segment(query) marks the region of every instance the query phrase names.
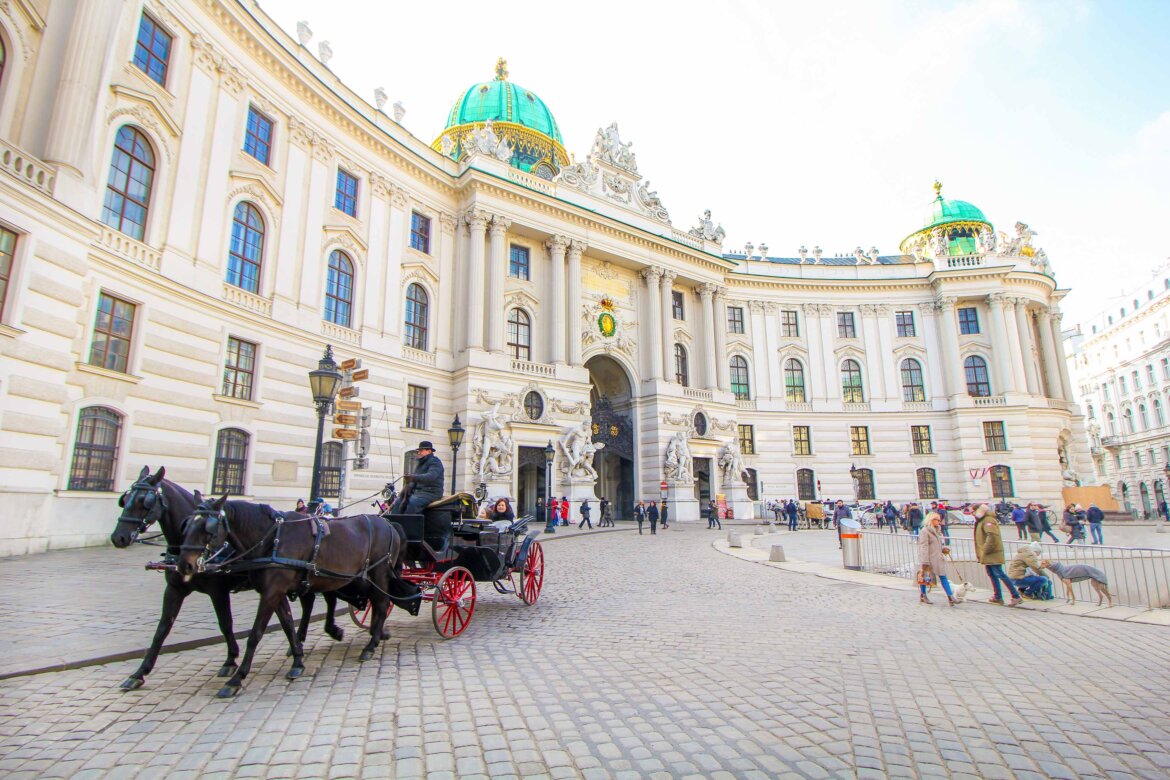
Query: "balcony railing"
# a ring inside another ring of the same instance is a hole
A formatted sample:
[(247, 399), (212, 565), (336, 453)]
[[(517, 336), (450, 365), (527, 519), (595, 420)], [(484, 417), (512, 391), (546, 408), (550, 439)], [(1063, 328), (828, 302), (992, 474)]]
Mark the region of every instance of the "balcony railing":
[(103, 226), (99, 235), (99, 241), (102, 246), (114, 254), (156, 272), (160, 270), (161, 264), (161, 253), (147, 245), (111, 228)]
[(1006, 405), (1006, 398), (1003, 396), (987, 396), (985, 397), (973, 397), (974, 406), (979, 407), (985, 407), (1002, 406)]
[(355, 345), (360, 344), (360, 332), (351, 328), (340, 326), (334, 323), (322, 319), (321, 332), (327, 338)]
[(537, 376), (550, 377), (555, 376), (555, 365), (549, 364), (541, 363), (516, 359), (511, 360), (511, 367), (513, 372), (528, 374)]
[(713, 393), (711, 390), (696, 388), (684, 387), (683, 392), (684, 396), (696, 400), (705, 401), (709, 401), (713, 400)]
[(901, 408), (905, 411), (928, 411), (932, 410), (932, 404), (929, 402), (910, 402), (904, 401)]
[(755, 411), (757, 407), (756, 401), (752, 399), (737, 399), (736, 404), (737, 408), (742, 410)]
[(857, 413), (867, 413), (871, 411), (871, 407), (870, 403), (866, 402), (859, 403), (855, 402), (845, 402), (842, 409), (846, 412)]
[(246, 291), (229, 283), (225, 282), (223, 286), (223, 299), (228, 302), (267, 317), (271, 316), (272, 304), (270, 300)]
[(796, 412), (813, 412), (813, 404), (806, 402), (787, 402), (785, 405), (786, 410)]
[(947, 268), (951, 269), (980, 267), (984, 265), (984, 255), (980, 254), (974, 254), (970, 255), (961, 255), (948, 257), (946, 263)]
[(402, 346), (402, 354), (404, 358), (422, 364), (432, 366), (436, 365), (436, 359), (434, 353), (421, 350), (406, 346)]
[(1101, 445), (1106, 448), (1113, 448), (1121, 446), (1121, 437), (1117, 435), (1111, 435), (1109, 436), (1105, 436), (1101, 438)]
[(52, 195), (55, 178), (54, 173), (46, 164), (4, 141), (0, 141), (0, 167), (7, 173), (46, 195)]

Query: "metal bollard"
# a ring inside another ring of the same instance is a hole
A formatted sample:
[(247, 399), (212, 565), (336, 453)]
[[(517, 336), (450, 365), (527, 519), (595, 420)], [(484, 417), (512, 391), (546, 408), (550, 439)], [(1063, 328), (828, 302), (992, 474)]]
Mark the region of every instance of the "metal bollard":
[(773, 545), (770, 550), (769, 561), (772, 562), (786, 562), (786, 559), (783, 546), (779, 545)]
[(742, 548), (742, 543), (740, 535), (738, 531), (729, 531), (727, 539), (729, 547), (738, 548)]

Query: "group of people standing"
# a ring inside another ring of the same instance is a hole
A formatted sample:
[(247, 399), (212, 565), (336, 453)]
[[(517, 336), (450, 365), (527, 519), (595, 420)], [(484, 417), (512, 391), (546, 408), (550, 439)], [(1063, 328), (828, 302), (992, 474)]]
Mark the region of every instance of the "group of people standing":
[(652, 500), (648, 504), (644, 501), (639, 501), (634, 508), (634, 513), (638, 528), (638, 533), (642, 536), (644, 523), (650, 521), (650, 535), (656, 535), (658, 525), (660, 521), (663, 529), (668, 528), (668, 505), (665, 500), (661, 502), (661, 507), (656, 501)]
[[(1086, 544), (1086, 524), (1094, 546), (1103, 544), (1102, 524), (1104, 520), (1104, 512), (1095, 504), (1090, 504), (1086, 511), (1080, 504), (1073, 503), (1066, 506), (1062, 515), (1059, 530), (1068, 536), (1064, 544)], [(1061, 543), (1053, 531), (1045, 507), (1037, 503), (1030, 503), (1024, 506), (1017, 506), (1011, 510), (1010, 516), (1017, 529), (1018, 539), (1039, 542), (1046, 534), (1053, 542)]]

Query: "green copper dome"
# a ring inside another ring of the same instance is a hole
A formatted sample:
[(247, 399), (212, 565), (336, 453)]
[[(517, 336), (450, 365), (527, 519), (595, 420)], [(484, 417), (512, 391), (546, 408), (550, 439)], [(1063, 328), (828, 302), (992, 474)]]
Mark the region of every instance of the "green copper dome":
[(931, 204), (922, 228), (929, 229), (938, 226), (958, 222), (988, 222), (980, 209), (965, 201), (952, 199), (943, 199), (940, 193)]
[(979, 250), (978, 236), (985, 231), (992, 231), (993, 227), (980, 209), (966, 201), (942, 198), (941, 183), (937, 181), (933, 184), (936, 196), (929, 206), (923, 226), (902, 241), (900, 249), (903, 253), (922, 256), (931, 241), (936, 230), (941, 230), (947, 241), (947, 254), (952, 256), (976, 254)]

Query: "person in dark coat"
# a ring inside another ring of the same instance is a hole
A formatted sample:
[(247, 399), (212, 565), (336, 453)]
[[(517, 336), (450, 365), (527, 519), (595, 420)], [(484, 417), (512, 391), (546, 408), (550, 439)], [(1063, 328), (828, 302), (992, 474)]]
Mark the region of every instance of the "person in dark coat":
[(710, 499), (708, 503), (708, 514), (709, 528), (721, 530), (721, 520), (719, 516), (719, 511), (717, 503), (714, 499)]
[(650, 523), (650, 531), (651, 535), (655, 535), (659, 518), (659, 511), (655, 501), (652, 500), (649, 506), (646, 510), (646, 516)]
[(1017, 526), (1018, 540), (1024, 540), (1028, 539), (1027, 530), (1027, 509), (1018, 506), (1011, 510), (1011, 516), (1012, 522)]
[(587, 524), (591, 530), (593, 526), (590, 519), (591, 509), (588, 499), (586, 498), (581, 502), (580, 511), (581, 519), (578, 525), (579, 530)]
[(897, 533), (898, 515), (897, 510), (890, 499), (888, 500), (883, 508), (882, 513), (890, 533)]
[(639, 535), (643, 535), (643, 524), (646, 518), (646, 509), (643, 501), (639, 501), (634, 508), (634, 514), (636, 522), (637, 522)]
[(668, 527), (668, 503), (664, 500), (661, 505), (660, 512), (661, 525), (664, 530)]
[(798, 506), (794, 500), (789, 500), (785, 506), (785, 513), (787, 516), (789, 531), (798, 531)]
[(845, 519), (852, 519), (852, 515), (848, 507), (845, 506), (843, 500), (838, 500), (832, 516), (832, 520), (837, 532), (839, 544), (839, 548), (841, 547), (842, 533), (841, 521)]
[(407, 514), (420, 514), (425, 507), (443, 496), (444, 470), (442, 462), (435, 456), (433, 443), (424, 440), (419, 443), (417, 450), (417, 460), (414, 473), (403, 477), (404, 481), (411, 487), (403, 512)]
[(924, 519), (923, 512), (920, 506), (915, 503), (911, 503), (907, 512), (907, 518), (910, 532), (916, 537), (918, 536), (922, 527)]
[(609, 518), (610, 503), (607, 498), (603, 496), (600, 500), (600, 514), (598, 528), (613, 525)]
[(1091, 532), (1092, 544), (1099, 545), (1103, 545), (1102, 524), (1104, 517), (1103, 511), (1095, 504), (1090, 504), (1087, 514), (1087, 518)]
[(491, 520), (503, 520), (510, 521), (515, 519), (515, 515), (508, 498), (500, 497), (487, 512), (487, 518)]

